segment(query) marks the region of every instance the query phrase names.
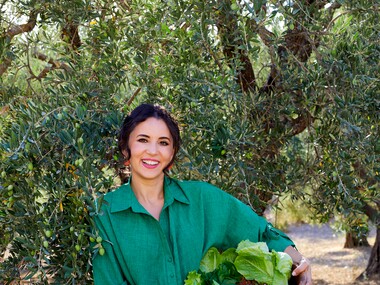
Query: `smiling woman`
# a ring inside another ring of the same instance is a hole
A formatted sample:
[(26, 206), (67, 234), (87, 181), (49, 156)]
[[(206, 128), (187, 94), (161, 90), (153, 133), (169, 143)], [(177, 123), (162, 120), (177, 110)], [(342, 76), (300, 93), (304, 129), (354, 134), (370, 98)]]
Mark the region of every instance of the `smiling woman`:
[(128, 143), (129, 148), (132, 155), (128, 157), (128, 152), (124, 150), (121, 152), (129, 159), (131, 168), (133, 172), (133, 184), (141, 185), (139, 184), (153, 183), (155, 186), (157, 182), (162, 181), (164, 174), (164, 169), (167, 169), (170, 165), (174, 156), (173, 139), (165, 122), (161, 119), (151, 117), (137, 125), (130, 135)]
[(102, 248), (106, 251), (95, 256), (93, 262), (94, 284), (167, 284), (183, 284), (188, 273), (197, 269), (205, 253), (212, 247), (222, 250), (237, 246), (242, 240), (267, 243), (268, 249), (289, 254), (295, 267), (293, 275), (299, 276), (298, 284), (311, 285), (311, 274), (309, 262), (295, 249), (295, 245), (285, 234), (278, 230), (240, 201), (215, 186), (199, 181), (182, 181), (173, 179), (168, 176), (168, 171), (173, 163), (181, 143), (179, 129), (175, 120), (162, 107), (146, 104), (142, 104), (130, 113), (124, 121), (119, 138), (119, 148), (131, 168), (130, 180), (116, 190), (105, 195), (102, 210), (95, 218), (96, 228), (102, 240)]
[[(162, 146), (167, 143), (172, 144), (171, 147), (173, 151), (173, 155), (169, 164), (163, 169), (166, 174), (167, 172), (174, 161), (176, 155), (179, 150), (181, 142), (179, 129), (177, 124), (168, 112), (164, 109), (158, 106), (154, 106), (147, 104), (142, 104), (130, 113), (130, 115), (125, 118), (119, 136), (119, 149), (123, 154), (127, 161), (131, 158), (130, 139), (133, 135), (134, 130), (135, 135), (139, 135), (142, 142), (148, 141), (149, 137), (149, 134), (142, 132), (142, 133), (135, 130), (138, 125), (148, 120), (157, 119), (153, 122), (161, 129), (158, 131), (165, 131), (166, 135), (162, 133), (158, 134), (156, 138), (160, 140), (159, 142)], [(148, 129), (154, 131), (154, 126), (148, 123), (144, 125), (150, 128)], [(141, 131), (145, 130), (140, 127)]]

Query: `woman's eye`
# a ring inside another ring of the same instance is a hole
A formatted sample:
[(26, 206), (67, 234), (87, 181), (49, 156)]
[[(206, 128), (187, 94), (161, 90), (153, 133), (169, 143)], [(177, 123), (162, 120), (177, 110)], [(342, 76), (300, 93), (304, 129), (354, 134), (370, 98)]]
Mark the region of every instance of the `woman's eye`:
[(138, 139), (138, 142), (142, 142), (143, 143), (147, 142), (147, 139), (143, 138)]
[(166, 141), (161, 141), (160, 144), (164, 146), (168, 146), (170, 144)]

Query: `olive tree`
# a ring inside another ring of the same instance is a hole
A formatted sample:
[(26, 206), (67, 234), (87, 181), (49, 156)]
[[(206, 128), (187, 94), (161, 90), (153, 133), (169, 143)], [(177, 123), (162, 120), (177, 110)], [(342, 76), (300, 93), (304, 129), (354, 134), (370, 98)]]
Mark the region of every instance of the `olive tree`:
[(160, 103), (169, 109), (180, 121), (184, 143), (172, 175), (179, 178), (208, 180), (238, 197), (260, 214), (274, 195), (289, 195), (294, 199), (301, 199), (315, 209), (315, 216), (325, 221), (337, 214), (342, 216), (348, 230), (359, 232), (364, 223), (356, 218), (364, 214), (377, 226), (377, 237), (365, 276), (376, 276), (379, 272), (378, 252), (379, 248), (379, 111), (379, 44), (378, 7), (374, 1), (241, 1), (222, 0), (144, 1), (133, 0), (109, 1), (31, 1), (3, 0), (0, 5), (1, 13), (0, 53), (1, 135), (0, 229), (4, 237), (0, 248), (4, 254), (0, 274), (5, 281), (34, 278), (46, 283), (53, 279), (57, 282), (78, 283), (91, 280), (91, 258), (96, 254), (103, 254), (102, 246), (92, 222), (92, 216), (99, 214), (100, 196), (118, 186), (125, 175), (116, 146), (116, 135), (123, 116), (140, 102)]

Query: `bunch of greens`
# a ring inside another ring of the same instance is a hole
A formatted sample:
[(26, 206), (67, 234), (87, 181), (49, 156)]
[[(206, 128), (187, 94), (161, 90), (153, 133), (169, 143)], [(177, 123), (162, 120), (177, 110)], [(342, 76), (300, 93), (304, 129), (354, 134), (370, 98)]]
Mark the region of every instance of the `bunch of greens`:
[[(292, 260), (286, 253), (281, 252), (277, 252), (273, 250), (270, 253), (266, 244), (262, 242), (254, 243), (248, 240), (239, 243), (237, 249), (231, 248), (221, 253), (214, 247), (210, 248), (203, 258), (201, 262), (199, 270), (190, 272), (185, 281), (185, 285), (203, 285), (210, 284), (214, 285), (243, 284), (264, 284), (287, 285), (291, 274)], [(255, 282), (245, 282), (245, 280), (251, 280)]]

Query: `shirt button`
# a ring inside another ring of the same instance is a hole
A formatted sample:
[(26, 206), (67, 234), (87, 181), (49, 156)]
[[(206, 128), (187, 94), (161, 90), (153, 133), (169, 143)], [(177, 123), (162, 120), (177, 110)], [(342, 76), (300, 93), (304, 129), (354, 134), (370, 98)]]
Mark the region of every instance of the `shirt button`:
[(173, 278), (174, 278), (174, 274), (170, 274), (170, 277)]
[(168, 262), (172, 262), (172, 258), (169, 257), (167, 260)]

